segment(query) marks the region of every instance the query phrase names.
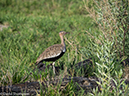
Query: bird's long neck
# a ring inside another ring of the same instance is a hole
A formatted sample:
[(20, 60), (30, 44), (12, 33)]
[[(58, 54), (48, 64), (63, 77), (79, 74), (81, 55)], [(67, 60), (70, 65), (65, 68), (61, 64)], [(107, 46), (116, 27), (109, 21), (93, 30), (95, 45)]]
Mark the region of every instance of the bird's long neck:
[(60, 35), (61, 43), (64, 47), (65, 45), (65, 43), (62, 35)]

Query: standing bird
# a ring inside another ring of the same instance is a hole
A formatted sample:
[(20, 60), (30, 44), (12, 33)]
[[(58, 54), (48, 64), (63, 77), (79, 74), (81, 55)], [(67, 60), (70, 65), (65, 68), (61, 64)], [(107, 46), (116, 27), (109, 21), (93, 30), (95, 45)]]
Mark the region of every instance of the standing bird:
[(61, 40), (61, 44), (56, 44), (47, 48), (37, 59), (36, 61), (36, 65), (39, 64), (44, 61), (53, 61), (52, 66), (53, 64), (53, 71), (55, 75), (55, 68), (54, 64), (55, 66), (55, 61), (61, 57), (63, 56), (63, 55), (66, 51), (66, 46), (64, 41), (63, 36), (69, 32), (62, 31), (58, 33), (60, 34), (59, 35)]

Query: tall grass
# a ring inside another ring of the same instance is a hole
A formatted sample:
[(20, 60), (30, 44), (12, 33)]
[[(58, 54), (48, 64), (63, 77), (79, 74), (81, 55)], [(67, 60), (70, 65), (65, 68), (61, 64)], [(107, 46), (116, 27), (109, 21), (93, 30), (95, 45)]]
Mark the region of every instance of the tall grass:
[[(120, 63), (121, 62), (126, 58), (128, 58), (128, 50), (126, 49), (128, 45), (125, 45), (129, 42), (125, 40), (127, 40), (128, 34), (125, 33), (128, 32), (129, 29), (128, 24), (129, 23), (127, 19), (128, 19), (129, 15), (128, 14), (128, 4), (129, 2), (126, 0), (122, 1), (118, 0), (114, 1), (115, 0), (101, 0), (103, 1), (93, 0), (93, 2), (92, 3), (88, 3), (91, 1), (86, 0), (88, 1), (84, 1), (85, 7), (87, 11), (88, 11), (91, 18), (93, 18), (94, 22), (98, 25), (99, 29), (99, 33), (96, 32), (96, 34), (91, 34), (91, 32), (87, 31), (85, 32), (89, 35), (92, 45), (93, 55), (98, 57), (98, 60), (94, 63), (96, 63), (97, 70), (95, 73), (95, 74), (99, 79), (100, 77), (101, 82), (98, 82), (99, 85), (101, 85), (101, 93), (98, 93), (98, 89), (94, 90), (93, 95), (92, 93), (89, 95), (102, 96), (106, 96), (113, 95), (120, 96), (120, 95), (124, 96), (128, 94), (129, 88), (124, 84), (124, 80), (122, 80), (123, 69)], [(111, 83), (113, 80), (114, 84)], [(88, 7), (90, 6), (95, 6), (93, 7)]]
[[(90, 13), (90, 17), (94, 18), (93, 19), (98, 25), (101, 32), (102, 35), (103, 33), (103, 36), (99, 36), (97, 37), (100, 38), (96, 40), (96, 44), (98, 40), (99, 42), (99, 39), (108, 39), (111, 41), (115, 40), (115, 44), (114, 47), (117, 48), (117, 53), (119, 56), (117, 57), (127, 56), (128, 54), (128, 49), (126, 49), (128, 45), (127, 39), (128, 35), (129, 26), (128, 25), (129, 21), (127, 20), (129, 20), (128, 11), (129, 7), (128, 6), (128, 0), (121, 1), (119, 0), (116, 1), (112, 0), (108, 1), (108, 0), (97, 1), (99, 0), (93, 0), (93, 3), (90, 3), (90, 5), (89, 5), (89, 1), (85, 2), (85, 6), (86, 10)], [(90, 8), (86, 6), (93, 6), (95, 6)]]

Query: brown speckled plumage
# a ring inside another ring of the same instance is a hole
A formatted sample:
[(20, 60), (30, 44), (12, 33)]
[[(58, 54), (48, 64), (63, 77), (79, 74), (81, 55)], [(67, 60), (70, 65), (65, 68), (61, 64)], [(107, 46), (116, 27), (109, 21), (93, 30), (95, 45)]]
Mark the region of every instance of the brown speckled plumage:
[[(55, 57), (59, 57), (58, 56), (62, 54), (60, 53), (63, 53), (64, 46), (60, 44), (56, 44), (54, 45), (49, 47), (37, 58), (36, 62), (37, 64), (42, 61), (49, 61), (50, 58), (51, 59)], [(53, 60), (50, 60), (50, 61), (54, 61), (57, 59)]]
[(61, 39), (61, 44), (56, 44), (47, 48), (37, 59), (36, 62), (36, 64), (39, 64), (40, 62), (47, 61), (56, 61), (58, 59), (65, 53), (66, 49), (65, 43), (63, 37), (66, 33), (67, 35), (67, 32), (61, 31), (59, 34), (59, 35)]

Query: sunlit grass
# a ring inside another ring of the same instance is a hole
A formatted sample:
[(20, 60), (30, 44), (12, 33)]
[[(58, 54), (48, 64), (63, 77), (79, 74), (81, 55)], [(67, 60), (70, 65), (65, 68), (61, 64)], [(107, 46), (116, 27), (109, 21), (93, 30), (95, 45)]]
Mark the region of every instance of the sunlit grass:
[[(64, 64), (68, 65), (72, 62), (76, 63), (83, 60), (82, 55), (80, 58), (80, 53), (78, 53), (80, 49), (81, 48), (86, 47), (88, 43), (86, 39), (86, 35), (84, 31), (84, 30), (88, 30), (88, 29), (96, 26), (89, 22), (93, 21), (89, 17), (85, 17), (86, 13), (86, 11), (82, 11), (85, 9), (82, 5), (83, 2), (78, 1), (72, 2), (74, 1), (52, 1), (50, 0), (46, 2), (42, 0), (38, 2), (34, 0), (30, 1), (24, 1), (21, 5), (20, 1), (10, 0), (11, 1), (6, 0), (2, 0), (0, 3), (2, 9), (0, 13), (1, 14), (0, 18), (0, 22), (4, 25), (10, 26), (8, 28), (3, 30), (0, 34), (0, 42), (1, 62), (2, 74), (6, 76), (8, 74), (3, 74), (9, 71), (11, 75), (10, 79), (12, 84), (17, 83), (22, 81), (23, 77), (30, 73), (29, 72), (29, 71), (34, 69), (35, 64), (34, 66), (35, 61), (40, 54), (48, 47), (54, 44), (60, 43), (60, 39), (58, 34), (60, 31), (64, 31), (72, 33), (68, 36), (64, 37), (67, 38), (69, 42), (66, 41), (67, 51), (65, 55), (58, 61), (57, 60), (56, 65), (60, 66), (64, 66)], [(5, 79), (6, 84), (9, 84), (9, 81)], [(70, 41), (72, 45), (69, 44)], [(69, 56), (69, 58), (66, 57)]]

